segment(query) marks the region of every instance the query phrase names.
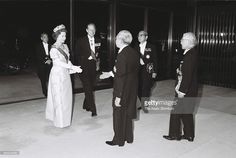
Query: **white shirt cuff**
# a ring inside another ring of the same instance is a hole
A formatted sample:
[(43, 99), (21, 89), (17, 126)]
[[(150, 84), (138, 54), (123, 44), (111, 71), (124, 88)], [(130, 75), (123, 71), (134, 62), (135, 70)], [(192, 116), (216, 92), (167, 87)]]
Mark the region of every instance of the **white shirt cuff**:
[(186, 94), (180, 91), (178, 91), (179, 94), (185, 96)]
[(112, 71), (109, 72), (109, 73), (111, 77), (114, 77), (114, 75)]

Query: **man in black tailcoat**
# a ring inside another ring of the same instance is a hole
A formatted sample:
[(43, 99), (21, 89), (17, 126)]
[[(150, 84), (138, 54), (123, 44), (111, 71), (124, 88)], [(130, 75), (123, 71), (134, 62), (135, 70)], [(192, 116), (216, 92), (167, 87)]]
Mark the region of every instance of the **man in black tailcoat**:
[(116, 62), (114, 67), (114, 71), (107, 72), (103, 73), (100, 77), (102, 79), (112, 76), (114, 76), (113, 95), (113, 124), (114, 136), (111, 141), (106, 141), (106, 144), (113, 146), (116, 145), (120, 146), (124, 146), (125, 142), (129, 143), (133, 143), (133, 121), (136, 117), (136, 105), (138, 90), (138, 83), (139, 61), (139, 54), (132, 48), (128, 45), (132, 42), (132, 36), (130, 32), (126, 30), (121, 30), (116, 37), (116, 45), (119, 49)]
[[(189, 32), (183, 34), (181, 41), (182, 49), (184, 49), (184, 56), (180, 66), (177, 70), (178, 76), (178, 81), (175, 89), (177, 100), (177, 105), (173, 106), (173, 110), (171, 111), (169, 128), (169, 135), (164, 135), (163, 137), (168, 140), (177, 140), (186, 139), (191, 142), (194, 141), (195, 134), (194, 129), (194, 119), (193, 115), (195, 108), (196, 102), (196, 98), (198, 94), (198, 90), (197, 71), (198, 65), (197, 63), (198, 53), (195, 47), (197, 43), (196, 37), (193, 33)], [(182, 130), (184, 134), (182, 136)]]
[(49, 52), (50, 50), (50, 45), (48, 43), (48, 35), (46, 33), (42, 33), (40, 39), (41, 37), (41, 42), (36, 45), (36, 50), (35, 48), (36, 53), (37, 65), (37, 73), (39, 78), (41, 82), (42, 90), (44, 95), (47, 97), (47, 89), (49, 76), (52, 65), (52, 61), (51, 61)]
[(85, 98), (83, 104), (83, 108), (87, 111), (91, 111), (92, 113), (92, 117), (97, 116), (97, 112), (95, 102), (94, 90), (96, 83), (96, 71), (98, 71), (99, 67), (99, 49), (101, 45), (100, 41), (94, 37), (95, 35), (96, 29), (95, 24), (91, 23), (90, 22), (87, 26), (86, 30), (87, 34), (86, 36), (79, 39), (76, 43), (75, 54), (76, 52), (76, 64), (79, 64), (83, 70), (84, 71), (80, 74), (80, 78), (82, 82), (85, 95)]
[(155, 79), (157, 75), (157, 69), (156, 71), (157, 65), (157, 56), (156, 47), (149, 42), (147, 41), (148, 37), (148, 32), (141, 30), (138, 35), (138, 40), (140, 43), (140, 44), (135, 46), (135, 48), (140, 54), (140, 62), (139, 81), (139, 87), (138, 96), (141, 102), (141, 107), (137, 108), (140, 109), (142, 108), (145, 113), (149, 112), (148, 111), (143, 104), (144, 100), (149, 100), (150, 95), (151, 93), (151, 89), (153, 85)]

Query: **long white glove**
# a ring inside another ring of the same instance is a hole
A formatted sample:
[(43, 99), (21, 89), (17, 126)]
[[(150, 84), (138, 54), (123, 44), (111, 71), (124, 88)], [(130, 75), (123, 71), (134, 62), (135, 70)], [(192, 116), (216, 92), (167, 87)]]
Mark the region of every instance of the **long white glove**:
[(113, 75), (112, 71), (108, 72), (102, 72), (102, 74), (98, 77), (101, 79), (105, 79), (110, 77), (114, 77), (114, 73)]
[(71, 68), (72, 72), (74, 71), (76, 73), (81, 73), (82, 71), (81, 66), (74, 66), (74, 64)]

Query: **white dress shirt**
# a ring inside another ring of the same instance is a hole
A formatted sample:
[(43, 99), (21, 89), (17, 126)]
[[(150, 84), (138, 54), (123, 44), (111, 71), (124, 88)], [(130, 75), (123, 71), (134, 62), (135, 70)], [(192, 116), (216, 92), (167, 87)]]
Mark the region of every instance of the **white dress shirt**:
[(91, 50), (95, 53), (95, 41), (94, 37), (92, 37), (88, 36), (89, 41)]
[(119, 50), (118, 53), (119, 54), (127, 45), (122, 46)]
[(144, 42), (139, 44), (141, 54), (144, 55), (145, 50), (147, 42), (147, 41)]
[[(139, 45), (140, 49), (140, 53), (143, 55), (144, 55), (147, 42), (146, 40), (144, 43), (140, 43)], [(140, 64), (143, 65), (144, 65), (144, 60), (143, 62), (142, 58), (140, 58)]]

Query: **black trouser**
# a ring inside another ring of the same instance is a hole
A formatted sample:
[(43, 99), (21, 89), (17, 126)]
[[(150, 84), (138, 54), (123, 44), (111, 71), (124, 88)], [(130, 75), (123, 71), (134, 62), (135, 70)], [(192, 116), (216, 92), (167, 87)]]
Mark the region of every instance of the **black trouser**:
[(126, 140), (128, 143), (132, 143), (133, 141), (133, 124), (132, 119), (128, 117), (127, 112), (127, 110), (121, 107), (114, 107), (113, 105), (113, 124), (114, 136), (112, 141), (116, 144), (121, 145), (123, 145), (125, 142)]
[(51, 68), (51, 66), (45, 65), (40, 68), (39, 69), (38, 75), (41, 82), (42, 91), (45, 96), (47, 96), (47, 91), (49, 76)]
[(144, 100), (148, 100), (150, 96), (152, 85), (153, 87), (153, 80), (151, 74), (149, 74), (146, 70), (145, 66), (143, 66), (140, 68), (139, 77), (139, 81), (138, 96), (141, 102), (142, 108), (143, 106), (143, 102)]
[(96, 113), (96, 108), (94, 94), (94, 89), (96, 82), (96, 62), (93, 60), (92, 60), (88, 62), (88, 65), (84, 66), (83, 67), (83, 71), (81, 75), (80, 76), (83, 86), (83, 89), (85, 94), (85, 98), (83, 104), (83, 108), (89, 110), (93, 113)]
[(194, 137), (194, 120), (193, 116), (195, 101), (194, 102), (193, 98), (189, 99), (187, 98), (185, 98), (183, 99), (178, 99), (177, 105), (173, 106), (173, 110), (171, 111), (169, 127), (169, 135), (171, 136), (178, 137), (182, 135), (182, 129), (184, 134), (187, 137)]
[(170, 117), (169, 134), (171, 136), (173, 136), (178, 137), (182, 135), (182, 124), (183, 126), (183, 131), (185, 136), (190, 137), (194, 137), (194, 125), (193, 114), (171, 114)]

